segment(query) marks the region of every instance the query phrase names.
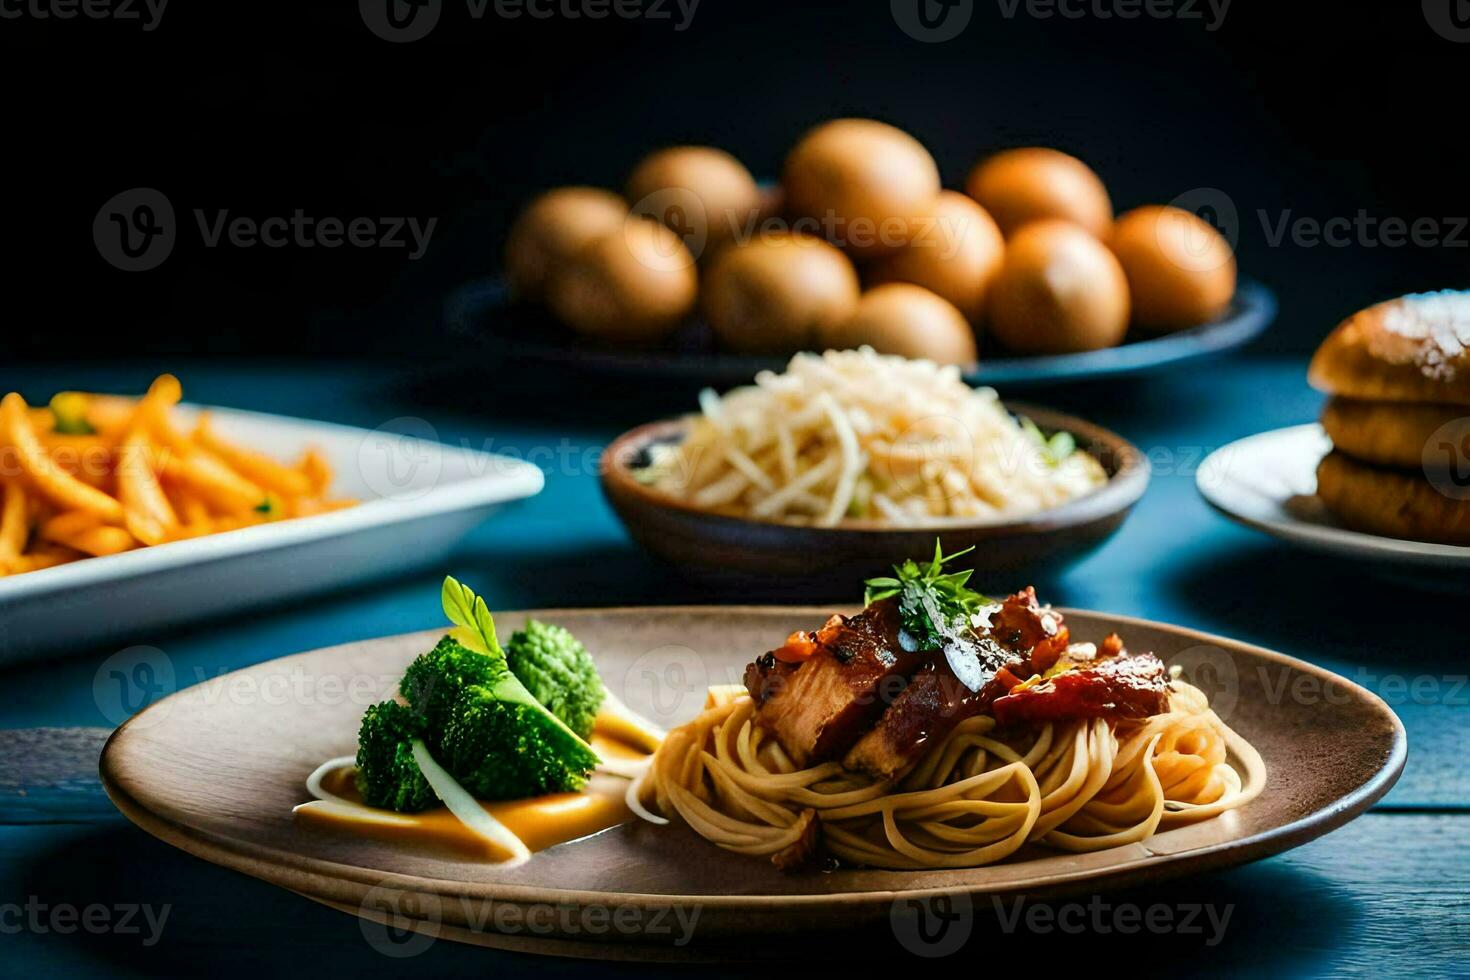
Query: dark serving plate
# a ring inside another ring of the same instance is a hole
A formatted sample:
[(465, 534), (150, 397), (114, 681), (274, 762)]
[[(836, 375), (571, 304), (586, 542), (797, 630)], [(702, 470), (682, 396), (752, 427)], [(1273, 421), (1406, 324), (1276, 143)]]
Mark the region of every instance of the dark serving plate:
[[(749, 383), (761, 369), (781, 370), (788, 358), (725, 353), (714, 350), (708, 326), (697, 318), (684, 325), (664, 346), (646, 349), (611, 348), (584, 341), (542, 311), (511, 304), (503, 279), (493, 277), (467, 283), (446, 296), (444, 314), (450, 331), (480, 343), (488, 356), (516, 361), (575, 367), (624, 376), (682, 380), (724, 388)], [(1159, 337), (1128, 339), (1119, 347), (1082, 353), (1028, 357), (1006, 356), (987, 358), (982, 350), (981, 365), (964, 376), (970, 384), (1015, 387), (1060, 381), (1102, 378), (1154, 371), (1183, 361), (1209, 356), (1242, 346), (1263, 332), (1275, 317), (1277, 306), (1273, 293), (1260, 283), (1242, 281), (1227, 313), (1217, 321)]]

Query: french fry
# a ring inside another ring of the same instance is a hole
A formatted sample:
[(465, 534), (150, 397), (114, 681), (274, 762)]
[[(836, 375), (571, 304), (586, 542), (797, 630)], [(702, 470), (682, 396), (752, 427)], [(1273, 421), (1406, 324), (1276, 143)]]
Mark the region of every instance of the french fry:
[(17, 393), (0, 400), (0, 451), (12, 454), (19, 465), (0, 471), (0, 577), (98, 556), (353, 506), (357, 501), (326, 498), (334, 475), (325, 457), (311, 448), (292, 466), (218, 436), (206, 415), (192, 432), (184, 433), (171, 416), (183, 393), (175, 377), (159, 375), (141, 399), (72, 391), (58, 393), (47, 408), (30, 408)]
[(38, 535), (44, 540), (57, 541), (63, 538), (71, 537), (102, 525), (102, 521), (94, 514), (83, 511), (64, 511), (42, 521), (38, 528)]
[(318, 498), (298, 498), (290, 502), (288, 512), (289, 516), (296, 517), (312, 516), (357, 506), (359, 501), (349, 498), (330, 500), (325, 500)]
[(329, 490), (333, 475), (330, 465), (323, 454), (315, 448), (307, 448), (296, 467), (308, 478), (314, 495), (318, 497), (324, 497)]
[(131, 549), (136, 543), (133, 535), (123, 528), (101, 524), (96, 515), (81, 511), (68, 511), (45, 521), (40, 527), (38, 533), (43, 540), (94, 556), (113, 554)]
[(163, 460), (163, 475), (166, 481), (176, 482), (201, 498), (214, 510), (227, 514), (247, 512), (262, 504), (267, 496), (262, 489), (233, 471), (222, 461), (203, 450), (183, 454), (165, 454)]
[(211, 516), (208, 507), (205, 502), (187, 488), (180, 486), (165, 488), (182, 525), (208, 524)]
[(112, 478), (114, 446), (110, 440), (96, 435), (70, 435), (51, 432), (39, 432), (38, 438), (58, 467), (83, 482), (105, 492), (111, 484)]
[(193, 434), (195, 442), (212, 453), (247, 479), (265, 489), (285, 497), (306, 496), (314, 491), (312, 479), (306, 474), (276, 461), (261, 453), (238, 446), (219, 436), (213, 430), (209, 416), (205, 414), (200, 417)]
[(159, 444), (179, 455), (188, 455), (194, 448), (188, 437), (173, 424), (169, 410), (181, 400), (182, 395), (181, 386), (174, 376), (165, 373), (154, 380), (145, 396), (139, 400), (129, 428), (142, 424)]
[(81, 553), (69, 548), (54, 546), (45, 546), (13, 558), (0, 559), (0, 574), (18, 574), (67, 563), (83, 557)]
[(130, 425), (139, 399), (123, 396), (92, 394), (87, 394), (86, 420), (97, 433), (115, 439), (121, 436)]
[(0, 559), (12, 559), (20, 556), (25, 549), (29, 535), (29, 507), (25, 488), (17, 478), (4, 481), (3, 505), (0, 505)]
[(163, 542), (172, 528), (179, 522), (155, 474), (150, 456), (152, 444), (145, 429), (138, 426), (127, 436), (120, 447), (116, 473), (118, 496), (126, 513), (125, 524), (130, 533), (144, 544), (151, 545)]
[(96, 557), (120, 553), (137, 547), (137, 540), (125, 528), (103, 525), (77, 535), (68, 540), (55, 542)]
[(84, 511), (95, 514), (102, 520), (112, 524), (121, 524), (124, 515), (122, 506), (117, 500), (93, 486), (81, 481), (57, 465), (35, 433), (23, 398), (18, 393), (9, 393), (0, 403), (0, 439), (17, 452), (19, 464), (29, 477), (37, 490), (64, 508)]

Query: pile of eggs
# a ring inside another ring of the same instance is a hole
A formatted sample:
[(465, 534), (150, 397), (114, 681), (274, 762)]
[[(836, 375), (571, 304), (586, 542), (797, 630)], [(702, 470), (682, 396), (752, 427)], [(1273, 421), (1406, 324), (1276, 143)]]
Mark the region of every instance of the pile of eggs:
[(638, 163), (621, 195), (587, 186), (548, 191), (529, 205), (510, 229), (505, 272), (517, 301), (542, 304), (578, 334), (610, 344), (649, 345), (665, 339), (699, 309), (724, 351), (770, 354), (869, 345), (882, 352), (964, 365), (975, 364), (982, 341), (1018, 355), (1069, 353), (1117, 346), (1127, 334), (1156, 335), (1208, 322), (1226, 311), (1236, 287), (1232, 246), (1209, 223), (1179, 208), (1148, 205), (1115, 217), (1107, 189), (1082, 161), (1052, 148), (1015, 148), (984, 159), (969, 174), (963, 193), (942, 188), (937, 164), (921, 143), (893, 126), (868, 119), (837, 119), (814, 127), (789, 151), (778, 188), (764, 190), (738, 160), (718, 148), (683, 146), (659, 150)]

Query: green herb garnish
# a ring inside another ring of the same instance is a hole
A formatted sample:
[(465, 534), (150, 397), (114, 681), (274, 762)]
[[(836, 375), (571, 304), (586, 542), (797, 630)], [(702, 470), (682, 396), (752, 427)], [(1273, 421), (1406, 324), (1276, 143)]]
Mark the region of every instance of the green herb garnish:
[(1048, 465), (1054, 468), (1058, 466), (1076, 450), (1076, 442), (1072, 434), (1060, 430), (1048, 438), (1031, 419), (1023, 416), (1018, 419), (1022, 428), (1040, 447), (1044, 458)]
[(59, 434), (74, 435), (88, 435), (95, 434), (95, 430), (87, 419), (88, 396), (80, 392), (60, 392), (53, 396), (49, 404), (54, 420), (54, 431)]
[(940, 649), (960, 625), (968, 626), (970, 617), (993, 600), (966, 586), (974, 570), (944, 573), (943, 565), (973, 550), (973, 546), (947, 556), (943, 555), (940, 541), (936, 539), (935, 555), (930, 562), (922, 564), (909, 559), (894, 567), (895, 577), (878, 577), (866, 581), (865, 604), (897, 596), (903, 629), (927, 649)]

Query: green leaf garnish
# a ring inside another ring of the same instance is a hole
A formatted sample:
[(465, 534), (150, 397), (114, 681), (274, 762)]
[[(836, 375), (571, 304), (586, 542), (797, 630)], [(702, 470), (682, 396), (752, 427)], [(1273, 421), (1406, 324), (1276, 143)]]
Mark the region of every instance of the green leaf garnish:
[(441, 601), (444, 612), (450, 621), (464, 628), (472, 637), (476, 637), (485, 648), (482, 652), (504, 657), (503, 651), (498, 643), (493, 618), (484, 600), (451, 576), (446, 576), (441, 591)]
[(1072, 434), (1064, 431), (1057, 431), (1047, 442), (1047, 453), (1053, 466), (1059, 465), (1076, 450), (1076, 442)]
[(1044, 461), (1052, 468), (1057, 467), (1076, 450), (1076, 442), (1072, 434), (1064, 431), (1058, 431), (1050, 437), (1046, 436), (1029, 417), (1019, 416), (1018, 422), (1027, 435), (1035, 441), (1041, 450)]
[(967, 625), (971, 616), (993, 600), (966, 586), (974, 570), (947, 573), (942, 570), (945, 564), (973, 550), (973, 546), (947, 556), (942, 553), (941, 543), (937, 538), (934, 558), (925, 564), (909, 559), (894, 567), (895, 576), (869, 579), (865, 584), (865, 604), (893, 597), (898, 597), (901, 622), (905, 631), (930, 649), (940, 648), (958, 625)]
[(58, 392), (51, 400), (49, 405), (54, 421), (54, 431), (59, 434), (72, 435), (95, 435), (95, 430), (87, 419), (88, 396), (80, 392)]

